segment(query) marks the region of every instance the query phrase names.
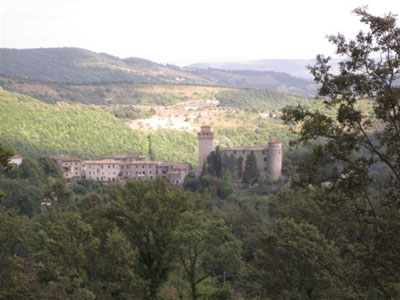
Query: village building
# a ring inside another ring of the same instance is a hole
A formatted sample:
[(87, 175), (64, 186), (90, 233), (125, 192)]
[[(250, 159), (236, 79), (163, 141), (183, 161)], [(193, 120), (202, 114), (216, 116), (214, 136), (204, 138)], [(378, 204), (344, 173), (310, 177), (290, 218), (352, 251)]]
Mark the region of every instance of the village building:
[(22, 156), (17, 154), (13, 156), (9, 159), (9, 162), (14, 164), (18, 166), (22, 163)]
[(99, 181), (110, 182), (120, 181), (122, 179), (120, 175), (120, 161), (116, 160), (108, 159), (101, 160), (87, 160), (83, 161), (83, 167), (81, 177), (86, 179)]
[(78, 178), (82, 177), (83, 169), (82, 161), (80, 159), (63, 155), (52, 155), (54, 156), (50, 156), (50, 158), (54, 159), (59, 165), (63, 173), (63, 176), (68, 179), (76, 177), (77, 178)]
[(113, 182), (122, 181), (126, 178), (140, 180), (153, 180), (159, 177), (166, 179), (175, 184), (179, 184), (183, 183), (185, 177), (189, 174), (192, 166), (188, 163), (182, 163), (162, 161), (147, 161), (146, 156), (142, 155), (131, 154), (129, 155), (114, 155), (106, 156), (100, 160), (88, 160), (82, 161), (78, 159), (62, 155), (60, 156), (50, 156), (57, 161), (62, 169), (64, 178), (71, 178), (75, 177), (85, 179), (106, 182)]

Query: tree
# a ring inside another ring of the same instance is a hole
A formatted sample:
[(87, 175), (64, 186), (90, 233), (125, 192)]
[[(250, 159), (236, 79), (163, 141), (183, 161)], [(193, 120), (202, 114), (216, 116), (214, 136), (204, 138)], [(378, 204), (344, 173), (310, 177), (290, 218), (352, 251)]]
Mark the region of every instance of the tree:
[(211, 152), (207, 158), (207, 171), (211, 176), (220, 178), (222, 175), (222, 155), (218, 145), (216, 149), (216, 150)]
[(158, 294), (162, 285), (166, 282), (167, 278), (173, 267), (177, 246), (173, 238), (174, 232), (182, 220), (182, 214), (195, 208), (201, 204), (200, 198), (194, 194), (186, 192), (181, 189), (177, 186), (172, 185), (168, 182), (158, 178), (157, 180), (148, 182), (134, 181), (127, 182), (126, 185), (113, 192), (112, 197), (114, 200), (111, 206), (106, 213), (105, 217), (112, 222), (122, 231), (137, 253), (134, 271), (144, 282), (141, 292), (142, 299), (158, 299)]
[(9, 159), (13, 156), (14, 152), (1, 143), (0, 144), (0, 166), (6, 170), (9, 170), (11, 167), (9, 163)]
[(92, 268), (96, 265), (95, 260), (97, 256), (99, 244), (99, 240), (93, 235), (93, 231), (91, 226), (82, 221), (81, 217), (75, 212), (67, 212), (63, 213), (52, 211), (40, 216), (37, 223), (38, 237), (40, 241), (37, 246), (36, 258), (39, 265), (42, 266), (37, 275), (39, 283), (44, 286), (41, 292), (46, 293), (46, 286), (49, 285), (51, 293), (58, 296), (53, 296), (50, 298), (59, 299), (73, 298), (86, 299), (94, 299), (94, 292), (90, 291), (89, 279)]
[(236, 161), (236, 160), (233, 154), (228, 155), (227, 153), (223, 153), (221, 161), (222, 171), (224, 172), (228, 171), (230, 172), (233, 177), (235, 173)]
[(29, 222), (26, 217), (20, 217), (16, 215), (15, 211), (6, 209), (0, 206), (0, 287), (0, 299), (30, 299), (30, 293), (32, 289), (30, 285), (30, 280), (25, 271), (24, 255), (26, 254), (29, 243), (27, 242), (29, 236), (34, 234), (30, 231)]
[(259, 180), (260, 174), (257, 164), (256, 158), (254, 153), (250, 153), (247, 157), (246, 161), (245, 168), (243, 175), (243, 182), (250, 185), (255, 183)]
[(239, 157), (236, 161), (236, 177), (240, 180), (242, 179), (243, 175), (243, 158), (244, 157), (240, 156)]
[[(13, 155), (13, 151), (9, 149), (1, 143), (0, 144), (0, 177), (4, 169), (4, 171), (8, 171), (11, 169), (11, 165), (9, 164), (9, 160), (12, 156)], [(5, 196), (4, 192), (0, 190), (0, 198)]]
[[(334, 117), (317, 110), (310, 110), (300, 106), (285, 108), (283, 118), (288, 124), (293, 122), (297, 125), (299, 138), (295, 143), (305, 145), (313, 143), (313, 152), (308, 164), (300, 164), (298, 180), (294, 184), (301, 189), (292, 194), (293, 201), (282, 210), (282, 217), (290, 217), (290, 213), (298, 216), (296, 222), (312, 224), (327, 239), (338, 248), (334, 258), (344, 267), (337, 269), (327, 268), (325, 264), (320, 265), (328, 271), (333, 281), (338, 279), (348, 295), (350, 290), (354, 296), (349, 298), (368, 299), (398, 299), (400, 295), (400, 237), (399, 232), (400, 220), (400, 87), (396, 85), (400, 72), (400, 30), (396, 25), (396, 18), (391, 13), (381, 17), (370, 15), (365, 8), (359, 8), (354, 11), (369, 28), (367, 32), (360, 32), (354, 40), (347, 41), (341, 34), (329, 37), (329, 41), (336, 46), (336, 53), (344, 58), (339, 64), (339, 74), (330, 73), (329, 58), (319, 55), (315, 66), (310, 68), (316, 82), (320, 84), (319, 95), (323, 97), (326, 108), (335, 111)], [(323, 218), (316, 217), (317, 211), (312, 214), (299, 214), (301, 197), (305, 198), (308, 205), (319, 207)], [(304, 254), (304, 245), (313, 241), (310, 237), (305, 239), (298, 245), (292, 247), (297, 255)], [(307, 263), (316, 263), (317, 257), (306, 250)], [(361, 109), (370, 102), (372, 113), (367, 113)], [(377, 173), (387, 179), (377, 181)], [(308, 195), (302, 197), (302, 191), (307, 191)], [(334, 222), (327, 225), (325, 218)], [(311, 194), (310, 185), (316, 195)]]
[(214, 277), (222, 278), (228, 273), (230, 277), (238, 272), (240, 265), (240, 241), (238, 241), (224, 224), (222, 220), (213, 218), (206, 212), (201, 210), (196, 212), (187, 212), (182, 215), (182, 221), (176, 231), (174, 238), (177, 245), (177, 259), (182, 267), (186, 279), (190, 286), (190, 291), (191, 299), (196, 300), (203, 294), (199, 290), (199, 286), (207, 279)]
[(60, 167), (56, 161), (47, 156), (46, 156), (39, 158), (39, 165), (43, 171), (44, 175), (47, 177), (63, 178), (62, 177), (62, 172), (60, 168)]

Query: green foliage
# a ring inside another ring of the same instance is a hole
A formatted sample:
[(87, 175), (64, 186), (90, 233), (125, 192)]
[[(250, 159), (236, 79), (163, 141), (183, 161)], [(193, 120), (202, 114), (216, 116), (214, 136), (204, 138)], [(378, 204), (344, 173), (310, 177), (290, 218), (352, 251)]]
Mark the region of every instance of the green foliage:
[[(191, 73), (201, 77), (217, 84), (222, 85), (249, 88), (267, 89), (286, 93), (306, 95), (311, 96), (315, 94), (316, 88), (310, 80), (295, 77), (285, 73), (281, 73), (270, 71), (252, 71), (248, 69), (239, 70), (225, 69), (226, 70), (207, 68), (202, 68), (190, 71)], [(247, 68), (252, 67), (250, 64)]]
[(114, 199), (116, 200), (108, 210), (106, 217), (122, 230), (133, 247), (138, 248), (137, 257), (137, 262), (134, 269), (136, 274), (143, 280), (144, 284), (141, 294), (142, 299), (156, 299), (161, 287), (166, 281), (172, 268), (172, 263), (175, 257), (177, 244), (174, 241), (173, 236), (181, 221), (182, 214), (196, 207), (199, 203), (199, 198), (194, 195), (183, 191), (178, 186), (172, 186), (165, 181), (161, 180), (154, 180), (156, 181), (144, 183), (139, 181), (132, 181), (127, 183), (124, 187), (119, 190), (115, 190)]
[(197, 140), (195, 135), (191, 133), (172, 130), (159, 130), (148, 134), (149, 142), (149, 153), (151, 152), (153, 159), (158, 160), (189, 162), (193, 165), (197, 165), (197, 161), (198, 153)]
[(13, 147), (22, 155), (38, 157), (48, 154), (68, 154), (83, 158), (96, 157), (107, 154), (124, 153), (146, 153), (147, 147), (147, 140), (145, 136), (128, 128), (119, 120), (97, 107), (60, 103), (54, 106), (45, 104), (26, 96), (8, 92), (0, 91), (0, 140)]
[(232, 107), (254, 112), (275, 111), (282, 109), (284, 106), (292, 104), (306, 104), (311, 103), (311, 99), (306, 97), (284, 94), (268, 90), (250, 89), (230, 89), (221, 91), (216, 95), (216, 99), (220, 101), (220, 105), (226, 107)]
[(255, 183), (259, 180), (260, 176), (259, 167), (258, 169), (256, 158), (254, 154), (255, 153), (251, 153), (246, 157), (245, 168), (243, 174), (243, 182), (246, 184), (250, 185)]
[(57, 82), (75, 82), (73, 83), (136, 81), (140, 82), (147, 81), (160, 81), (175, 82), (176, 75), (189, 81), (193, 76), (179, 71), (170, 69), (144, 59), (136, 58), (121, 59), (107, 54), (92, 52), (84, 49), (74, 48), (59, 48), (25, 49), (21, 50), (4, 48), (0, 50), (0, 55), (3, 59), (0, 63), (0, 67), (3, 74), (12, 77), (27, 78)]
[(27, 248), (29, 248), (29, 235), (33, 234), (28, 226), (28, 222), (26, 218), (17, 217), (14, 211), (4, 209), (4, 207), (0, 206), (0, 287), (0, 299), (29, 299), (29, 295), (33, 287), (31, 286), (29, 278), (29, 272), (27, 270), (29, 258), (25, 262)]
[[(363, 7), (354, 11), (369, 28), (368, 33), (360, 32), (354, 40), (348, 41), (340, 34), (328, 38), (336, 47), (336, 53), (344, 58), (339, 64), (339, 74), (330, 73), (329, 59), (322, 56), (317, 56), (317, 64), (310, 69), (316, 81), (322, 85), (318, 93), (325, 98), (324, 104), (329, 112), (296, 106), (284, 109), (284, 121), (293, 125), (299, 136), (295, 144), (313, 145), (308, 159), (299, 165), (292, 189), (273, 198), (270, 206), (271, 222), (259, 239), (258, 250), (249, 272), (250, 280), (255, 285), (250, 285), (249, 293), (256, 291), (256, 297), (279, 299), (398, 299), (400, 294), (399, 246), (400, 242), (398, 231), (399, 226), (400, 180), (399, 160), (400, 138), (398, 129), (400, 118), (398, 113), (400, 106), (399, 87), (394, 83), (398, 78), (399, 59), (398, 55), (400, 30), (393, 15), (389, 14), (383, 17), (372, 16)], [(372, 101), (372, 111), (367, 114), (361, 111), (366, 102), (358, 100), (366, 98)]]
[(175, 240), (178, 245), (177, 250), (177, 258), (183, 270), (183, 273), (190, 286), (190, 291), (191, 299), (198, 299), (205, 293), (200, 291), (207, 278), (216, 277), (221, 279), (228, 274), (232, 276), (239, 271), (240, 265), (240, 243), (223, 223), (221, 219), (212, 218), (206, 211), (199, 211), (197, 212), (187, 212), (182, 215), (182, 219), (179, 226), (175, 232)]

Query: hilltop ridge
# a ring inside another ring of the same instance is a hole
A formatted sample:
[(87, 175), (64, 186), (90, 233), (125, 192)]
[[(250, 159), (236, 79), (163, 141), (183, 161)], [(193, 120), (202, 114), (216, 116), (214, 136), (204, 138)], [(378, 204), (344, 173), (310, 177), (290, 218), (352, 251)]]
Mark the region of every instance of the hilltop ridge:
[(214, 68), (204, 67), (200, 64), (187, 68), (170, 65), (163, 65), (146, 59), (133, 57), (123, 59), (104, 53), (99, 53), (79, 48), (48, 48), (26, 49), (14, 49), (0, 48), (0, 75), (7, 77), (35, 80), (57, 83), (87, 84), (92, 83), (110, 83), (121, 82), (205, 85), (268, 89), (285, 93), (297, 94), (309, 96), (315, 95), (316, 87), (310, 79), (298, 78), (286, 73), (282, 73), (285, 69), (268, 71), (252, 69), (250, 65), (248, 69), (238, 69), (226, 70), (218, 67)]

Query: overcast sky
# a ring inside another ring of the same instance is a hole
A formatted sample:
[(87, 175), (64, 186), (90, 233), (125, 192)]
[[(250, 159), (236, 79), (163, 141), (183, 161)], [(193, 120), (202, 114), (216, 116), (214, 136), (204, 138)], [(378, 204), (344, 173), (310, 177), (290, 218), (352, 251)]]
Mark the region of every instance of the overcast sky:
[(335, 0), (196, 0), (107, 0), (0, 0), (0, 47), (14, 48), (63, 47), (78, 47), (122, 57), (140, 57), (163, 63), (175, 63), (180, 65), (202, 61), (218, 61), (286, 58), (314, 58), (317, 53), (331, 54), (333, 49), (326, 40), (325, 35), (340, 32), (352, 36), (361, 29), (360, 21), (350, 12), (356, 7), (368, 5), (371, 13), (382, 15), (389, 11), (400, 15), (400, 0)]

